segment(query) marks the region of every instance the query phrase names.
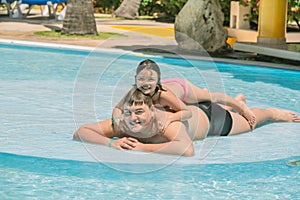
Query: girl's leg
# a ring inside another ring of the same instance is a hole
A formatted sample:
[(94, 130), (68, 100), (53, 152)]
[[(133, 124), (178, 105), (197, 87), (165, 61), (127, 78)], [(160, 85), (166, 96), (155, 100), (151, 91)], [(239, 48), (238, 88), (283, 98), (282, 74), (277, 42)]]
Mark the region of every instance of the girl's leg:
[[(234, 97), (234, 99), (246, 105), (246, 98), (244, 94), (240, 93)], [(221, 105), (224, 109), (231, 111), (235, 111), (234, 110), (233, 108), (229, 106)]]
[[(185, 101), (185, 103), (189, 104), (193, 104), (195, 103), (209, 101), (216, 102), (225, 109), (230, 111), (234, 111), (234, 110), (231, 106), (223, 105), (225, 103), (218, 102), (220, 101), (224, 101), (222, 102), (229, 101), (226, 103), (230, 103), (239, 104), (235, 102), (235, 101), (239, 102), (240, 106), (242, 106), (247, 107), (246, 103), (246, 99), (245, 95), (240, 93), (236, 97), (232, 98), (226, 94), (224, 93), (218, 93), (217, 97), (215, 92), (213, 96), (211, 95), (214, 93), (210, 93), (207, 88), (200, 88), (195, 85), (186, 79), (185, 81), (187, 89), (187, 95)], [(214, 99), (211, 98), (218, 98), (218, 100)]]
[(211, 101), (211, 96), (208, 90), (209, 89), (204, 88), (200, 88), (195, 85), (189, 81), (187, 80), (185, 80), (186, 86), (186, 92), (187, 92), (186, 96), (185, 103), (190, 104), (194, 104), (200, 102)]

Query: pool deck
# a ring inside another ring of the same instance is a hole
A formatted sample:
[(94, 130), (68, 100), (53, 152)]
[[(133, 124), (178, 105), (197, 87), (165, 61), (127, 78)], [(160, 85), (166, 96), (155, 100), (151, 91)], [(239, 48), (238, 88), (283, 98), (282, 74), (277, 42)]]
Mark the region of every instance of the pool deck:
[(14, 19), (1, 15), (0, 18), (0, 38), (5, 39), (21, 40), (41, 42), (46, 42), (64, 44), (68, 44), (93, 47), (114, 48), (129, 50), (134, 50), (138, 48), (150, 47), (149, 48), (164, 46), (168, 46), (172, 48), (177, 48), (177, 44), (173, 36), (173, 24), (156, 22), (149, 20), (122, 20), (110, 18), (96, 18), (98, 32), (110, 32), (123, 34), (126, 37), (117, 37), (106, 40), (80, 39), (62, 39), (38, 36), (34, 35), (34, 32), (41, 31), (61, 29), (63, 25), (62, 21), (57, 21), (54, 19), (50, 19), (47, 17), (32, 16), (25, 19)]
[[(203, 59), (210, 56), (205, 52), (186, 51), (179, 48), (174, 37), (174, 25), (170, 23), (157, 22), (152, 20), (123, 20), (105, 17), (96, 17), (97, 28), (98, 32), (110, 32), (123, 34), (126, 37), (115, 37), (104, 40), (84, 39), (64, 39), (49, 37), (37, 36), (33, 32), (51, 30), (60, 30), (63, 25), (62, 21), (58, 21), (47, 17), (40, 16), (39, 11), (35, 10), (32, 15), (22, 19), (13, 19), (1, 14), (0, 17), (0, 39), (9, 40), (18, 40), (34, 42), (42, 42), (59, 44), (64, 45), (76, 45), (97, 48), (112, 48), (132, 51), (145, 52), (164, 54), (167, 52), (170, 57), (171, 55), (197, 58), (201, 57)], [(213, 57), (213, 61), (219, 61), (232, 62), (236, 63), (245, 62), (245, 60), (239, 60), (235, 58), (252, 55), (247, 53), (233, 52), (232, 56)], [(299, 64), (282, 63), (278, 63), (274, 63), (268, 62), (267, 65), (272, 67), (287, 68), (297, 70), (299, 70)], [(266, 65), (266, 62), (246, 61), (257, 65)]]

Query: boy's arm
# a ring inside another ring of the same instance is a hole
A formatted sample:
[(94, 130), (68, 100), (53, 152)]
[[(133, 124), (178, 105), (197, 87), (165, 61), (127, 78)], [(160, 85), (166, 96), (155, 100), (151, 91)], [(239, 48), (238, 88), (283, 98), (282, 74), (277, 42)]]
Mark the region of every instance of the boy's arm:
[(82, 126), (74, 133), (73, 137), (74, 139), (82, 141), (91, 143), (100, 144), (107, 146), (109, 145), (111, 138), (116, 137), (117, 135), (113, 129), (111, 122), (111, 118), (103, 121), (91, 124), (87, 124)]
[(131, 145), (136, 142), (138, 142), (136, 139), (132, 138), (124, 137), (115, 139), (114, 137), (120, 137), (121, 135), (114, 130), (112, 126), (111, 119), (108, 119), (97, 123), (82, 125), (75, 133), (74, 132), (73, 139), (91, 143), (98, 144), (115, 148), (122, 150), (127, 149), (132, 149)]
[(131, 150), (136, 150), (140, 151), (151, 152), (169, 154), (188, 156), (193, 156), (194, 154), (194, 147), (192, 141), (186, 131), (186, 128), (182, 122), (176, 121), (177, 122), (172, 122), (166, 129), (164, 133), (164, 136), (170, 141), (166, 142), (157, 144), (144, 144), (139, 142), (135, 143), (135, 147)]

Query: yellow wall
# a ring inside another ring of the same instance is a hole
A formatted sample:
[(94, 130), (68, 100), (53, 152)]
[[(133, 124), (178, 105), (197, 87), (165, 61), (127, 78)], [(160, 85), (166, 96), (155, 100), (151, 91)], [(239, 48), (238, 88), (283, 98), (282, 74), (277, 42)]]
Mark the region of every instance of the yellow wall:
[(286, 30), (287, 8), (287, 6), (288, 0), (260, 0), (259, 17), (258, 37), (265, 38), (285, 38)]

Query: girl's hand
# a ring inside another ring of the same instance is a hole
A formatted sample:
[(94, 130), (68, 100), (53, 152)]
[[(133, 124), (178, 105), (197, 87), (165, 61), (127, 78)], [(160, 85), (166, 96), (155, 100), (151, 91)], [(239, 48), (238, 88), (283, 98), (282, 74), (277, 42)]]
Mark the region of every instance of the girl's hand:
[(112, 147), (122, 150), (133, 150), (136, 146), (138, 142), (138, 140), (130, 137), (123, 137), (123, 138), (113, 141), (112, 146)]

